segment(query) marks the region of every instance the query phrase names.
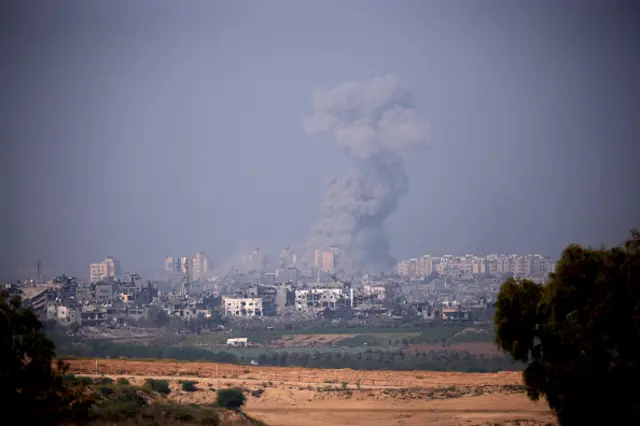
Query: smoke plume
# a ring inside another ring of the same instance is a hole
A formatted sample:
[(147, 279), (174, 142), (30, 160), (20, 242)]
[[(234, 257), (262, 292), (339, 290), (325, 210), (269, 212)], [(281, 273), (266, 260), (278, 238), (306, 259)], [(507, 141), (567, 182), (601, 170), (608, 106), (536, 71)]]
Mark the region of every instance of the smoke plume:
[(429, 124), (420, 117), (414, 106), (410, 90), (394, 75), (362, 81), (346, 82), (331, 89), (315, 88), (311, 95), (313, 115), (303, 121), (306, 133), (322, 133), (330, 135), (340, 147), (353, 159), (354, 168), (343, 177), (330, 182), (321, 207), (321, 217), (312, 229), (307, 245), (310, 250), (319, 249), (324, 250), (334, 247), (341, 249), (354, 268), (373, 270), (385, 270), (393, 265), (394, 260), (390, 253), (389, 239), (383, 228), (385, 220), (397, 209), (400, 198), (408, 192), (408, 179), (406, 175), (403, 158), (414, 150), (426, 146), (428, 140)]

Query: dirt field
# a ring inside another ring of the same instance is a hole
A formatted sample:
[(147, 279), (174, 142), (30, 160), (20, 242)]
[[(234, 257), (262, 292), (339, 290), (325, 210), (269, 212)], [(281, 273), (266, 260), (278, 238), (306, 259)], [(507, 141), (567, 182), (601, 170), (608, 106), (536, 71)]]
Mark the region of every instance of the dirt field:
[(328, 345), (332, 343), (337, 343), (342, 340), (356, 336), (356, 334), (327, 334), (325, 335), (317, 334), (311, 335), (287, 335), (270, 343), (271, 345), (289, 347), (319, 345)]
[[(391, 425), (414, 426), (427, 424), (442, 425), (517, 424), (512, 422), (518, 420), (523, 424), (554, 424), (554, 419), (544, 402), (534, 403), (528, 400), (522, 391), (519, 373), (471, 374), (463, 373), (331, 370), (265, 367), (247, 367), (228, 364), (134, 361), (112, 360), (98, 360), (98, 373), (115, 378), (126, 376), (136, 383), (141, 383), (147, 378), (165, 379), (170, 381), (172, 399), (186, 403), (209, 403), (215, 400), (217, 388), (240, 386), (249, 390), (246, 412), (273, 426), (347, 425), (386, 426)], [(96, 360), (72, 360), (70, 364), (73, 372), (94, 375)], [(179, 380), (193, 380), (198, 382), (196, 392), (183, 392)]]

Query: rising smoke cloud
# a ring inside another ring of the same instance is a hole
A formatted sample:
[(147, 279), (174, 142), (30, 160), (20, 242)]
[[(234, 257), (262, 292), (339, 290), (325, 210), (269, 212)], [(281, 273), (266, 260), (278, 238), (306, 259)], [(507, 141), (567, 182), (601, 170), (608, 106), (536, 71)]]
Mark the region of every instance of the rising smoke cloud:
[(389, 239), (383, 228), (385, 220), (396, 211), (400, 198), (408, 192), (408, 179), (405, 172), (404, 157), (415, 150), (427, 146), (430, 125), (420, 117), (414, 106), (411, 91), (394, 74), (384, 77), (367, 80), (346, 82), (331, 89), (315, 88), (311, 95), (313, 114), (302, 122), (307, 134), (328, 134), (353, 159), (354, 168), (342, 178), (331, 180), (321, 206), (321, 218), (312, 228), (307, 244), (308, 250), (320, 249), (325, 250), (333, 246), (340, 248), (351, 262), (353, 267), (370, 270), (385, 270), (393, 266), (394, 260), (390, 253)]

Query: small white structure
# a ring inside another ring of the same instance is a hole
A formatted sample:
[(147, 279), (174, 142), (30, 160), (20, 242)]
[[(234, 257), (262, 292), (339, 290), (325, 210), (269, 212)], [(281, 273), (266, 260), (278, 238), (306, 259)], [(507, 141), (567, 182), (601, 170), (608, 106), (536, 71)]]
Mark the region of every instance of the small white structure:
[(239, 347), (246, 347), (248, 344), (248, 338), (244, 337), (240, 338), (231, 338), (227, 339), (227, 344), (228, 346)]

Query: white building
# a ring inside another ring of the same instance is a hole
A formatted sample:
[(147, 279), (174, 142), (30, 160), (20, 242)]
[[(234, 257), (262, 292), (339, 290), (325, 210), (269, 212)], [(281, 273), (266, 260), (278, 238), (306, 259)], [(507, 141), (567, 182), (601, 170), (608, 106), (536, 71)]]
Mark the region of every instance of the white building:
[(386, 288), (383, 286), (364, 285), (363, 289), (363, 293), (367, 296), (373, 297), (379, 300), (384, 300), (386, 296)]
[(338, 302), (344, 299), (344, 294), (342, 288), (315, 288), (307, 290), (295, 290), (295, 304), (296, 310), (304, 312), (307, 311), (319, 311), (328, 307), (329, 308), (335, 309)]
[(263, 304), (262, 298), (246, 298), (224, 297), (223, 296), (222, 301), (224, 308), (224, 315), (227, 316), (252, 317), (263, 315)]

